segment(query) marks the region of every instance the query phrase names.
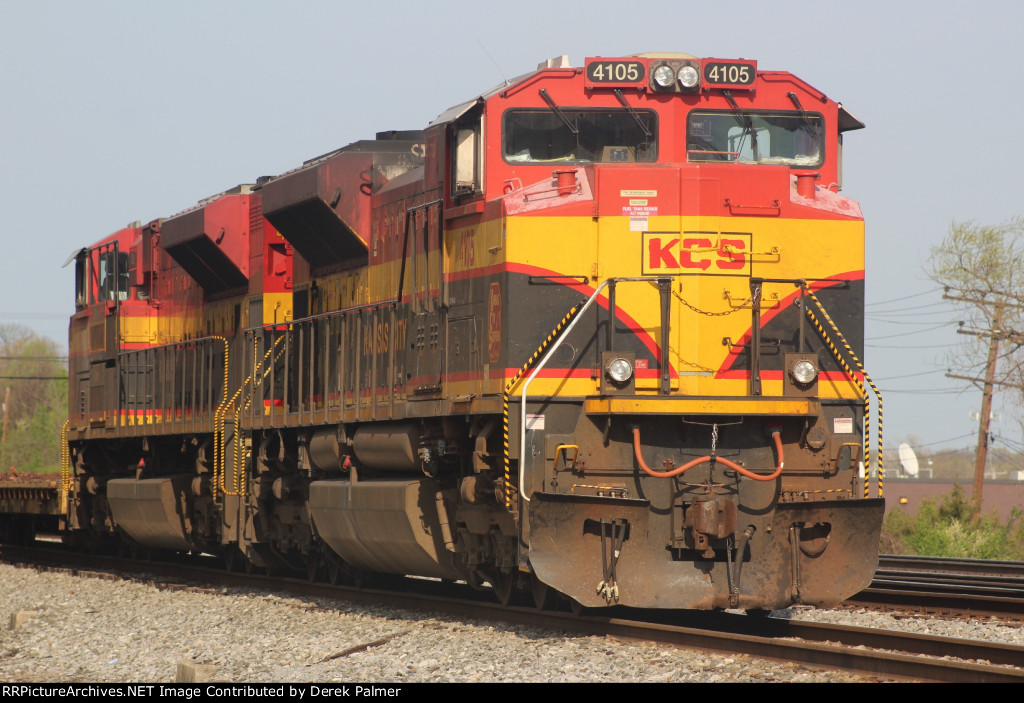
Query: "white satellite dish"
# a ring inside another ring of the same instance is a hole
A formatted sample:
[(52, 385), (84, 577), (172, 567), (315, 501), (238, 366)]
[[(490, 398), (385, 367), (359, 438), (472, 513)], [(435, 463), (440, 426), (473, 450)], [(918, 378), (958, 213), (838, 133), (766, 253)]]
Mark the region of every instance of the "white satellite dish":
[(905, 474), (909, 476), (917, 476), (919, 472), (919, 463), (915, 453), (908, 443), (901, 443), (898, 449), (900, 464)]

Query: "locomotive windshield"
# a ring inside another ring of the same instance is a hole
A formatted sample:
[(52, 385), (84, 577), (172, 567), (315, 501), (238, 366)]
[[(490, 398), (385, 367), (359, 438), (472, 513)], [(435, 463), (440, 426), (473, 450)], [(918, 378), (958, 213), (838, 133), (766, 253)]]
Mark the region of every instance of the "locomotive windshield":
[(657, 120), (655, 112), (644, 110), (603, 110), (559, 108), (558, 112), (546, 109), (508, 110), (503, 117), (503, 152), (506, 162), (513, 164), (564, 163), (650, 162), (657, 160)]
[(782, 164), (797, 167), (816, 167), (823, 163), (823, 141), (824, 122), (820, 114), (804, 112), (768, 113), (764, 112), (694, 111), (688, 115), (687, 130), (687, 154), (689, 162), (718, 161), (732, 161), (744, 163)]

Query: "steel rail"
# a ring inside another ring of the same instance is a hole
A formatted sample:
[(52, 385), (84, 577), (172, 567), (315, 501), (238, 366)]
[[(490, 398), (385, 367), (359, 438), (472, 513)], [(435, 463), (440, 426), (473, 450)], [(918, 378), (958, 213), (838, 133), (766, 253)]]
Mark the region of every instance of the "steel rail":
[(937, 590), (984, 595), (1003, 595), (1024, 598), (1024, 578), (1011, 576), (970, 575), (959, 575), (942, 572), (893, 571), (886, 570), (876, 572), (873, 584), (901, 585), (911, 589), (915, 587), (930, 588)]
[[(440, 582), (415, 579), (401, 580), (406, 592), (359, 589), (314, 583), (302, 579), (228, 573), (214, 565), (212, 557), (202, 566), (117, 559), (101, 560), (94, 555), (71, 554), (52, 548), (46, 551), (50, 559), (81, 566), (63, 569), (80, 574), (111, 578), (105, 569), (144, 573), (148, 584), (156, 576), (176, 582), (165, 588), (187, 588), (182, 581), (263, 589), (420, 611), (425, 609), (452, 615), (575, 633), (660, 643), (707, 652), (744, 655), (862, 674), (885, 679), (967, 683), (996, 682), (1024, 682), (1024, 668), (998, 665), (1024, 662), (1024, 646), (855, 627), (716, 613), (655, 613), (663, 620), (655, 622), (632, 618), (649, 615), (651, 611), (585, 610), (581, 615), (519, 607), (499, 607), (486, 592), (473, 591), (470, 599), (465, 598), (466, 586), (458, 590), (464, 595), (455, 598)], [(0, 547), (0, 557), (5, 561), (34, 558), (28, 550)]]
[(846, 600), (844, 605), (864, 607), (886, 611), (915, 612), (930, 614), (981, 617), (992, 617), (1016, 620), (1024, 620), (1024, 600), (1018, 599), (931, 592), (922, 590), (907, 590), (872, 586)]
[(1012, 561), (977, 559), (968, 559), (911, 555), (898, 555), (882, 554), (879, 558), (879, 569), (885, 571), (898, 569), (931, 572), (937, 571), (961, 574), (979, 574), (1013, 576), (1024, 578), (1024, 561)]
[(896, 610), (949, 615), (997, 617), (1024, 621), (1024, 563), (987, 560), (952, 559), (929, 557), (884, 555), (880, 559), (880, 566), (869, 588), (847, 600), (846, 604), (884, 610)]

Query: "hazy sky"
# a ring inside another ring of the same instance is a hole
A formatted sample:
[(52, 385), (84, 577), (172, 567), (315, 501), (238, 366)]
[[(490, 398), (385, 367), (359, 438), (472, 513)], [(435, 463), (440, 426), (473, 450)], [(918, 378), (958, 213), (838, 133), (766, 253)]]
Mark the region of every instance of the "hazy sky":
[[(972, 445), (981, 393), (943, 376), (949, 355), (964, 338), (955, 334), (957, 316), (923, 272), (924, 262), (955, 219), (997, 224), (1024, 212), (1018, 169), (1024, 165), (1024, 87), (1018, 58), (1024, 3), (978, 1), (949, 6), (933, 2), (606, 2), (382, 2), (304, 1), (186, 2), (0, 0), (0, 314), (0, 323), (20, 323), (66, 345), (67, 320), (73, 305), (73, 267), (60, 268), (70, 253), (130, 223), (169, 216), (231, 186), (288, 170), (310, 158), (386, 129), (421, 129), (439, 113), (552, 56), (567, 54), (578, 67), (588, 55), (614, 56), (649, 51), (684, 51), (700, 56), (754, 58), (762, 69), (790, 71), (845, 105), (868, 129), (846, 134), (844, 194), (861, 202), (867, 225), (867, 368), (884, 392), (887, 447), (915, 435), (918, 446), (935, 450)], [(1005, 408), (993, 431), (1014, 443), (1022, 441), (1012, 408)]]

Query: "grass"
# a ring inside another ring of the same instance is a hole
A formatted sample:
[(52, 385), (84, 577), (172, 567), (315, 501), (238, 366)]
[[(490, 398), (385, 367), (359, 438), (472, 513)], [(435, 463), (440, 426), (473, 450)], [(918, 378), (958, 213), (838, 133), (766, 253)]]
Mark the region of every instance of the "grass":
[(940, 498), (925, 500), (915, 514), (911, 515), (900, 509), (890, 511), (883, 524), (881, 550), (886, 553), (944, 557), (1010, 560), (1024, 560), (1024, 515), (1016, 507), (1004, 525), (995, 514), (983, 515), (976, 503), (966, 498), (962, 487), (957, 484), (952, 492)]

